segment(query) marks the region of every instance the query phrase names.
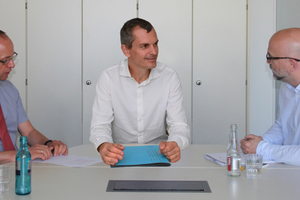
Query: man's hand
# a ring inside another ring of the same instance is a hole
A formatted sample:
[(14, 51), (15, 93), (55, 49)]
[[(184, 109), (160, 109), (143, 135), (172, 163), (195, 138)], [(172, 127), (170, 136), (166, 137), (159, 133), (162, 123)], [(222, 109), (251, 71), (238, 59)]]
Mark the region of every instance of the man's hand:
[(34, 160), (38, 158), (42, 159), (43, 160), (48, 160), (51, 156), (52, 155), (51, 150), (48, 146), (44, 145), (37, 144), (32, 146), (29, 149), (31, 155), (31, 159)]
[(243, 153), (248, 154), (254, 154), (256, 153), (256, 149), (258, 145), (263, 139), (261, 136), (258, 136), (250, 134), (246, 136), (245, 137), (245, 138), (240, 141), (241, 146)]
[(169, 142), (162, 141), (161, 143), (160, 141), (159, 148), (160, 148), (159, 153), (163, 154), (171, 163), (177, 162), (181, 157), (181, 154), (180, 149), (177, 143), (173, 141)]
[(54, 150), (53, 152), (53, 156), (59, 156), (63, 155), (67, 156), (68, 154), (68, 150), (67, 145), (60, 141), (55, 140), (51, 142), (46, 143), (48, 144), (46, 145), (51, 149), (49, 150)]
[(109, 165), (115, 165), (118, 161), (123, 159), (124, 151), (123, 153), (124, 148), (125, 147), (121, 145), (116, 143), (112, 143), (104, 142), (97, 149), (100, 154), (103, 161), (105, 163)]

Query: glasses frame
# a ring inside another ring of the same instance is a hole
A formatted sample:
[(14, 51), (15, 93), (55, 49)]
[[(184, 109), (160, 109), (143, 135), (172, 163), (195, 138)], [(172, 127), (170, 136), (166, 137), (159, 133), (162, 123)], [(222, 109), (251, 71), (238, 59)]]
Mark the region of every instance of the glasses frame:
[(273, 60), (286, 59), (292, 59), (298, 62), (300, 62), (300, 59), (293, 58), (289, 57), (273, 57), (268, 53), (267, 52), (266, 57), (267, 61), (269, 62)]
[(12, 60), (14, 61), (18, 55), (18, 53), (14, 52), (13, 56), (12, 57), (7, 59), (3, 61), (0, 60), (0, 63), (3, 63), (5, 65)]

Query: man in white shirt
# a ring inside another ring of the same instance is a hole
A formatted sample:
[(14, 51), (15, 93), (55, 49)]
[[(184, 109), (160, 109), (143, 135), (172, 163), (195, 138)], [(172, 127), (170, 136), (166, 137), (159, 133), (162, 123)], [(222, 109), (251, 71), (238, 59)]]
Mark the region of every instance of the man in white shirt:
[(241, 147), (244, 153), (255, 153), (262, 154), (265, 160), (272, 160), (294, 165), (300, 165), (300, 122), (299, 124), (300, 116), (300, 77), (300, 28), (292, 28), (279, 31), (272, 36), (269, 42), (268, 52), (266, 57), (274, 76), (275, 80), (280, 80), (284, 82), (281, 86), (279, 94), (279, 98), (278, 102), (279, 106), (279, 114), (275, 123), (262, 137), (250, 134), (241, 140)]
[(181, 150), (188, 146), (190, 137), (190, 131), (186, 121), (185, 112), (182, 105), (183, 99), (181, 85), (176, 72), (169, 67), (156, 61), (158, 54), (158, 41), (156, 33), (154, 29), (150, 23), (142, 19), (136, 18), (126, 21), (121, 30), (121, 48), (124, 54), (127, 58), (118, 64), (103, 71), (98, 81), (96, 88), (96, 95), (93, 107), (93, 111), (90, 140), (95, 146), (97, 150), (101, 155), (103, 161), (107, 164), (113, 165), (123, 158), (123, 154), (124, 147), (120, 144), (138, 143), (159, 144), (160, 152), (168, 158), (170, 162), (177, 162), (180, 158)]

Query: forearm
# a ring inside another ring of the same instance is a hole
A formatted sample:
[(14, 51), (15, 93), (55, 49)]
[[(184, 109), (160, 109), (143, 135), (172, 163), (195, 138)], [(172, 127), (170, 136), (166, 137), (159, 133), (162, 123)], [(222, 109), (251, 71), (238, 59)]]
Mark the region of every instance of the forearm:
[(32, 129), (34, 130), (30, 131), (27, 137), (28, 139), (28, 144), (31, 146), (38, 144), (44, 145), (45, 143), (48, 139), (47, 137), (46, 137), (38, 131), (36, 129)]
[(168, 141), (175, 141), (177, 143), (181, 150), (182, 150), (188, 146), (189, 145), (190, 137), (190, 131), (188, 126), (183, 124), (183, 125), (174, 126), (170, 127), (168, 131), (169, 133)]
[(280, 126), (278, 119), (270, 128), (262, 137), (263, 137), (264, 141), (274, 144), (281, 145), (283, 144), (284, 138), (282, 129), (281, 124)]
[(298, 145), (276, 145), (263, 141), (261, 141), (258, 146), (256, 152), (256, 153), (261, 154), (263, 155), (263, 159), (266, 160), (273, 160), (277, 162), (283, 162), (287, 164), (296, 165), (300, 166), (300, 146)]
[(15, 160), (15, 158), (17, 151), (4, 151), (0, 152), (0, 164), (11, 162), (14, 162)]
[(105, 125), (96, 125), (91, 127), (91, 132), (90, 139), (89, 139), (94, 145), (97, 151), (98, 151), (98, 147), (105, 142), (112, 143), (113, 143), (112, 137), (111, 134), (111, 126), (107, 124)]

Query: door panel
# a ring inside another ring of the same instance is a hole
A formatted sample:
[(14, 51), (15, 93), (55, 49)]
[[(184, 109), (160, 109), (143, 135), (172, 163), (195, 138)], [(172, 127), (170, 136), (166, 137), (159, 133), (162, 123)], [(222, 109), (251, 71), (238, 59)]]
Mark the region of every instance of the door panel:
[(49, 1), (33, 0), (28, 0), (28, 98), (28, 115), (33, 125), (46, 136), (51, 139), (63, 140), (69, 147), (82, 144), (82, 108), (81, 65), (81, 0), (53, 0)]
[[(230, 130), (230, 124), (237, 124), (239, 140), (244, 137), (246, 129), (246, 46), (246, 1), (236, 0), (225, 1), (221, 0), (213, 0), (209, 1), (201, 0), (194, 0), (193, 11), (193, 109), (193, 143), (198, 144), (227, 144)], [(203, 83), (200, 85), (195, 84), (199, 79)]]

